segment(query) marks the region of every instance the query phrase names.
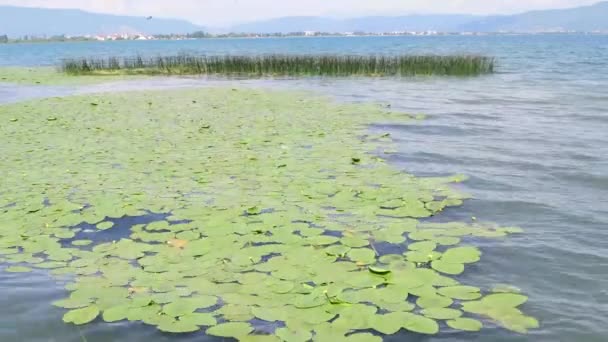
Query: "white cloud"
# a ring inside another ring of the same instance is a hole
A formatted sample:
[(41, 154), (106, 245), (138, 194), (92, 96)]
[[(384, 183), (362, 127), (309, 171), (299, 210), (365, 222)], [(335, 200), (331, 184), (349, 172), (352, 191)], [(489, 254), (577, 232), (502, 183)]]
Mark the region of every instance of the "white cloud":
[(183, 18), (204, 25), (227, 25), (237, 22), (261, 20), (274, 17), (300, 15), (318, 15), (351, 16), (370, 14), (444, 13), (463, 13), (486, 14), (513, 13), (536, 9), (572, 7), (591, 4), (599, 0), (430, 0), (170, 0), (9, 0), (0, 0), (0, 4), (5, 5), (56, 8), (77, 8), (90, 11), (120, 14)]

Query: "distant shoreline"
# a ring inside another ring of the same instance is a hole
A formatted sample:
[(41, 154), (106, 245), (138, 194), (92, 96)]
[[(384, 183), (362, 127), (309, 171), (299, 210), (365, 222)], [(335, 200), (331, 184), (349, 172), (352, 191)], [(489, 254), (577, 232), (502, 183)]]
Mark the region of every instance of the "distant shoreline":
[(334, 38), (339, 37), (348, 38), (371, 37), (457, 37), (486, 36), (544, 36), (567, 35), (607, 36), (608, 32), (461, 32), (431, 33), (421, 32), (413, 34), (412, 33), (394, 34), (387, 33), (381, 34), (369, 33), (355, 34), (332, 34), (334, 33), (312, 35), (298, 34), (239, 34), (211, 35), (204, 37), (198, 37), (194, 38), (182, 36), (150, 36), (143, 39), (138, 37), (134, 37), (113, 39), (100, 39), (84, 37), (41, 38), (25, 39), (10, 39), (4, 42), (0, 41), (0, 46), (4, 45), (19, 44), (62, 43), (89, 42), (98, 42), (103, 43), (110, 42), (133, 41), (180, 41), (232, 39), (257, 39), (300, 38)]

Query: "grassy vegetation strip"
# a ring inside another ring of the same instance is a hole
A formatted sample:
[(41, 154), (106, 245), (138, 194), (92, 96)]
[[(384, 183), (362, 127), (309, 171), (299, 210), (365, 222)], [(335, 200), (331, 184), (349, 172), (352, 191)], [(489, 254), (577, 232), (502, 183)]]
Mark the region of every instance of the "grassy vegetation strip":
[(295, 76), (309, 75), (314, 76), (402, 76), (425, 75), (450, 75), (467, 76), (491, 73), (494, 71), (495, 61), (492, 57), (469, 55), (439, 56), (410, 56), (406, 55), (390, 56), (310, 55), (273, 55), (251, 56), (207, 56), (179, 55), (173, 56), (146, 58), (140, 56), (120, 58), (116, 57), (102, 58), (93, 58), (67, 59), (62, 62), (61, 71), (71, 75), (84, 75), (109, 73), (160, 74), (202, 74), (270, 76), (274, 75)]
[[(108, 77), (104, 77), (100, 74), (95, 74), (83, 75), (79, 77), (72, 77), (68, 74), (58, 71), (56, 67), (46, 67), (0, 67), (0, 83), (21, 85), (62, 86), (86, 85), (103, 83), (108, 81)], [(112, 81), (139, 79), (145, 79), (147, 75), (133, 76), (125, 74), (112, 74)]]

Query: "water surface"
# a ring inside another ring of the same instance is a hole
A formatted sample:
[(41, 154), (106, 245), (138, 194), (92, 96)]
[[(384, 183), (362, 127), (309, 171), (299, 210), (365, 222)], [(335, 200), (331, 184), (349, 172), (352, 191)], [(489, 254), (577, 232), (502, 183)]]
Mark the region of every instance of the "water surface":
[[(428, 338), (411, 335), (394, 336), (387, 340), (462, 341), (604, 341), (608, 339), (608, 120), (608, 36), (557, 35), (552, 36), (331, 38), (203, 40), (199, 41), (32, 44), (0, 46), (0, 65), (48, 65), (66, 57), (145, 54), (166, 55), (184, 51), (213, 54), (284, 53), (481, 53), (498, 57), (498, 74), (473, 78), (435, 77), (397, 79), (361, 79), (226, 80), (203, 78), (169, 78), (78, 87), (20, 87), (0, 85), (0, 103), (13, 102), (30, 98), (111, 91), (219, 85), (303, 89), (334, 97), (339, 101), (358, 102), (381, 102), (396, 110), (428, 114), (428, 119), (417, 125), (390, 125), (379, 121), (369, 129), (378, 132), (389, 132), (398, 144), (398, 152), (388, 158), (396, 167), (418, 175), (442, 175), (463, 173), (471, 177), (462, 187), (475, 196), (462, 207), (449, 209), (438, 220), (470, 220), (473, 215), (480, 220), (524, 227), (526, 234), (495, 241), (480, 240), (478, 244), (485, 253), (481, 262), (467, 270), (462, 280), (489, 286), (495, 283), (513, 283), (531, 297), (523, 310), (541, 320), (541, 328), (524, 336), (491, 327), (476, 334), (446, 334)], [(81, 333), (88, 341), (213, 340), (199, 334), (181, 338), (172, 337), (140, 325), (98, 323), (78, 328), (61, 323), (62, 310), (50, 306), (51, 301), (65, 296), (61, 283), (55, 284), (42, 272), (25, 275), (0, 273), (0, 307), (0, 341), (82, 341)]]

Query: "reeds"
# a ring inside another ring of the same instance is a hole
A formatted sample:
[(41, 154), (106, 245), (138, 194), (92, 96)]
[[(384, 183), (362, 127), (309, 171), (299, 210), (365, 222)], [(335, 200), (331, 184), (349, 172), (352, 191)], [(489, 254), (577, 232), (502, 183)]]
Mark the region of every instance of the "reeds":
[(469, 55), (437, 56), (410, 56), (406, 55), (394, 56), (323, 55), (272, 55), (250, 56), (203, 56), (180, 55), (163, 57), (145, 58), (140, 56), (129, 58), (119, 58), (115, 57), (86, 59), (67, 59), (62, 62), (60, 69), (69, 75), (98, 74), (133, 74), (200, 75), (281, 76), (403, 76), (426, 75), (451, 75), (466, 76), (493, 73), (495, 61), (492, 57)]

